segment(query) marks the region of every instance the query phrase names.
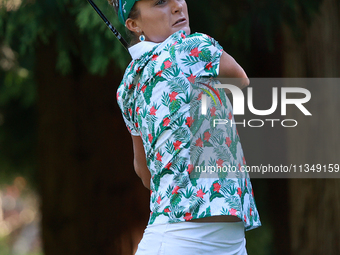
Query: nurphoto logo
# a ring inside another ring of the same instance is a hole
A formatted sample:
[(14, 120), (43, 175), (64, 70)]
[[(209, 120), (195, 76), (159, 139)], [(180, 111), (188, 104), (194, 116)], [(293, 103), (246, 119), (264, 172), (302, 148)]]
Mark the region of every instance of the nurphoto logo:
[[(287, 113), (287, 105), (294, 105), (306, 116), (313, 116), (307, 109), (304, 104), (310, 101), (311, 97), (311, 93), (308, 89), (295, 87), (281, 87), (281, 115), (286, 117)], [(233, 122), (233, 120), (227, 119), (213, 119), (213, 126), (220, 125), (237, 125), (242, 124), (244, 127), (248, 124), (249, 127), (261, 127), (265, 125), (265, 122), (271, 123), (271, 127), (274, 127), (276, 122), (280, 122), (283, 127), (296, 127), (298, 124), (297, 120), (291, 119), (264, 119), (266, 120), (258, 119), (253, 119), (246, 121), (244, 118), (243, 122)], [(216, 84), (215, 87), (218, 88), (228, 89), (231, 93), (233, 97), (233, 111), (234, 115), (245, 115), (245, 97), (242, 90), (238, 87), (234, 85), (228, 84)], [(278, 99), (279, 99), (277, 86), (272, 88), (272, 105), (270, 109), (262, 110), (255, 109), (253, 102), (253, 88), (248, 86), (247, 91), (248, 93), (247, 104), (249, 111), (255, 115), (260, 116), (266, 116), (270, 115), (276, 111), (278, 107)], [(203, 116), (207, 114), (208, 105), (207, 101), (208, 99), (206, 94), (203, 93), (201, 103), (202, 103), (201, 112)], [(303, 98), (287, 98), (287, 94), (292, 94), (296, 94), (303, 95)]]

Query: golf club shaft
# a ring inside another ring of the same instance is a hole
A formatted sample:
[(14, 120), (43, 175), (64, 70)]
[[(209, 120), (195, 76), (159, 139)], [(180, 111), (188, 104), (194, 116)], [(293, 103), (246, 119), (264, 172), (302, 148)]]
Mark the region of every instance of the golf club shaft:
[(126, 41), (121, 35), (109, 21), (96, 5), (92, 0), (88, 0), (88, 1), (94, 9), (103, 20), (109, 28), (114, 34), (125, 48), (127, 51), (128, 49), (128, 43)]

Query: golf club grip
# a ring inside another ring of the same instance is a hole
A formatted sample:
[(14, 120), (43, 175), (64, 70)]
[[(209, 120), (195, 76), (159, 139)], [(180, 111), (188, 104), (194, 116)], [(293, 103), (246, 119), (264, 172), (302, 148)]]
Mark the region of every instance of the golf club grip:
[(92, 0), (88, 0), (88, 1), (94, 9), (106, 24), (109, 28), (115, 35), (121, 43), (125, 48), (127, 51), (128, 49), (128, 44), (118, 31), (113, 26), (105, 16), (96, 5)]

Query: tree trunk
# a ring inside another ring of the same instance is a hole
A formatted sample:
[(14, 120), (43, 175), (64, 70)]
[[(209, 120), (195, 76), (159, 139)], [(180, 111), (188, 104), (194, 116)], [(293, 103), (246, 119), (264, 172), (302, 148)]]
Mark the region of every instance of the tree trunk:
[(62, 76), (55, 71), (56, 55), (53, 45), (39, 47), (37, 58), (37, 75), (39, 99), (38, 103), (39, 113), (39, 169), (40, 187), (42, 202), (42, 234), (45, 255), (64, 254), (80, 255), (132, 254), (148, 218), (148, 192), (142, 185), (140, 180), (134, 172), (132, 164), (132, 156), (131, 138), (123, 122), (120, 111), (116, 102), (116, 89), (120, 82), (121, 75), (112, 65), (110, 74), (104, 77), (97, 77), (87, 73), (85, 67), (78, 63), (77, 68), (71, 75)]
[[(340, 179), (290, 179), (290, 221), (292, 254), (305, 255), (340, 254), (340, 220), (339, 216), (340, 206)], [(312, 91), (312, 99), (308, 104), (314, 116), (307, 118), (296, 111), (288, 113), (299, 122), (299, 128), (288, 129), (288, 162), (295, 164), (339, 164), (340, 147), (339, 131), (340, 125), (339, 112), (340, 104), (338, 99), (340, 95), (340, 86), (328, 86), (305, 86)], [(286, 29), (284, 42), (285, 52), (285, 77), (340, 77), (340, 37), (339, 0), (325, 0), (321, 7), (321, 13), (304, 32), (304, 39), (298, 43)]]

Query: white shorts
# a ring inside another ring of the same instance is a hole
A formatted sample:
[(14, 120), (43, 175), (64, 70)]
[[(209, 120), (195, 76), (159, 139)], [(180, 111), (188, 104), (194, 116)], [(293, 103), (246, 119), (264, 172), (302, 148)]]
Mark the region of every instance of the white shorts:
[(244, 222), (181, 222), (179, 223), (148, 225), (144, 232), (141, 242), (139, 243), (137, 251), (134, 255), (205, 255), (209, 254), (228, 255), (247, 255), (244, 228)]

